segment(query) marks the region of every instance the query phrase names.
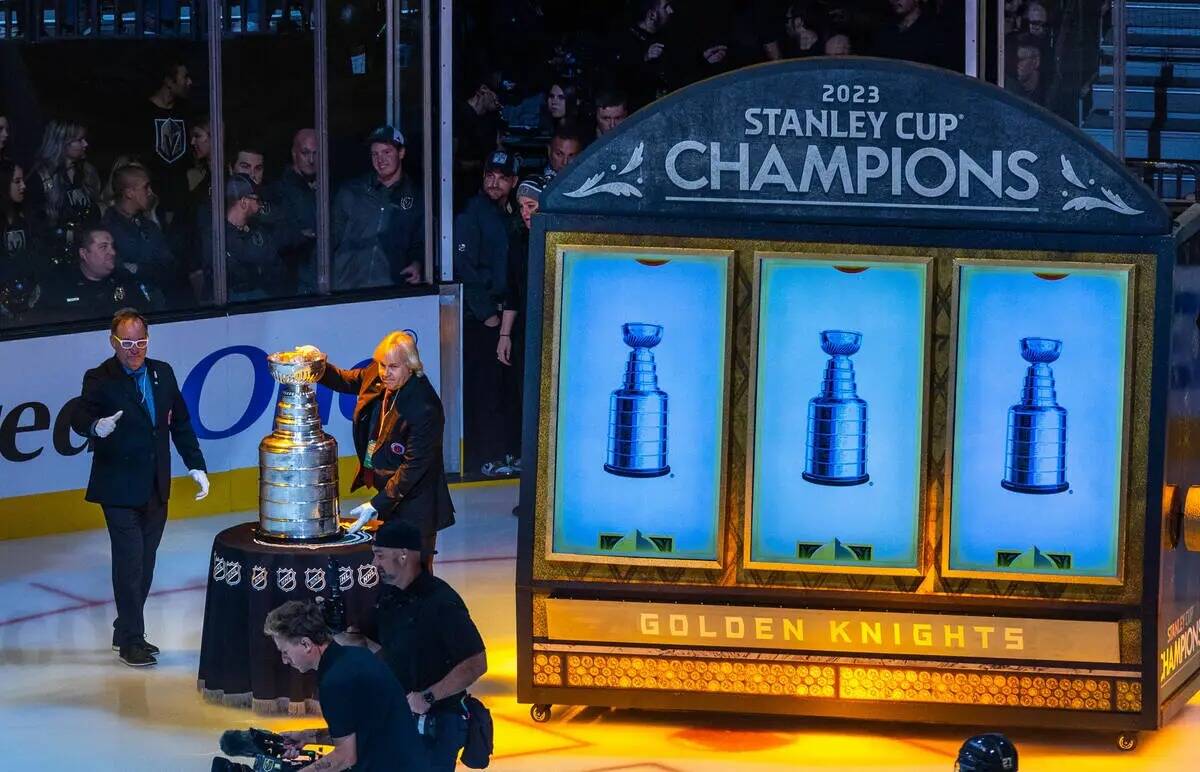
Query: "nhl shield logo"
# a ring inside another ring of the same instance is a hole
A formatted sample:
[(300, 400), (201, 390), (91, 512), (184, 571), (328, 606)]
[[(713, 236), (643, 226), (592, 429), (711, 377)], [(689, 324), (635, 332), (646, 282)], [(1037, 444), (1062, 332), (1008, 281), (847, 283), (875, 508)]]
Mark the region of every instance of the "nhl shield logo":
[(276, 579), (278, 588), (284, 592), (291, 592), (296, 588), (297, 582), (297, 575), (295, 569), (283, 568), (276, 569)]
[(414, 203), (414, 196), (403, 196), (400, 200), (400, 206), (402, 210), (412, 210)]
[(268, 581), (268, 569), (263, 566), (254, 566), (252, 570), (251, 587), (257, 591), (261, 591), (266, 588)]
[(214, 559), (212, 573), (213, 580), (217, 582), (222, 582), (225, 580), (226, 570), (226, 563), (223, 558), (214, 555)]
[(241, 582), (241, 564), (234, 561), (226, 561), (225, 583), (230, 587), (235, 587)]
[(186, 151), (187, 145), (186, 129), (183, 120), (176, 118), (155, 118), (155, 151), (164, 162), (170, 164), (180, 159)]
[(308, 589), (313, 592), (319, 592), (325, 589), (326, 583), (325, 571), (320, 568), (310, 568), (305, 570), (305, 584)]
[(365, 588), (370, 588), (376, 586), (378, 582), (378, 573), (375, 565), (367, 564), (358, 567), (357, 571), (358, 575), (358, 581), (359, 585)]
[(26, 237), (24, 229), (14, 229), (5, 233), (5, 250), (11, 255), (24, 250), (26, 243)]
[(251, 233), (251, 241), (255, 247), (262, 247), (264, 242), (264, 238), (262, 232), (256, 230)]
[(339, 589), (344, 592), (348, 591), (354, 587), (354, 571), (353, 567), (343, 566), (339, 567), (338, 578)]

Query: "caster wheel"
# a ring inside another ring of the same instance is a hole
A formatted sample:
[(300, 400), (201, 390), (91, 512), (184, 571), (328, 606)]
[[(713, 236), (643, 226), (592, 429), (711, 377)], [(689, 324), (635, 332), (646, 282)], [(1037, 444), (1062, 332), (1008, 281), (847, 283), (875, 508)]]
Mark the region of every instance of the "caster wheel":
[(1117, 745), (1120, 750), (1125, 751), (1131, 751), (1137, 746), (1138, 736), (1136, 732), (1123, 732), (1117, 735)]
[(540, 723), (544, 723), (548, 722), (551, 716), (551, 706), (544, 704), (535, 704), (530, 709), (530, 715), (533, 721)]

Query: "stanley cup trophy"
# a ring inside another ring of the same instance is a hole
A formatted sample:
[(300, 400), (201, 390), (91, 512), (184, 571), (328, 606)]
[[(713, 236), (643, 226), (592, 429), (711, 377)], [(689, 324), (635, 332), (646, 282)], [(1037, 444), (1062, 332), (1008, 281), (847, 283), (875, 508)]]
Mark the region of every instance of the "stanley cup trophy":
[(327, 356), (320, 352), (306, 353), (294, 351), (274, 353), (268, 357), (269, 369), (273, 378), (282, 385), (275, 412), (273, 431), (260, 442), (260, 511), (258, 537), (266, 540), (287, 543), (335, 541), (339, 535), (338, 527), (339, 505), (338, 494), (337, 441), (323, 431), (313, 386), (324, 372)]
[(1066, 428), (1067, 411), (1056, 403), (1055, 377), (1049, 363), (1055, 362), (1061, 353), (1062, 341), (1048, 338), (1029, 337), (1021, 339), (1021, 356), (1028, 364), (1019, 403), (1010, 407), (1008, 412), (1006, 449), (1002, 487), (1013, 492), (1029, 494), (1053, 494), (1065, 491), (1070, 487), (1065, 478)]
[(632, 348), (628, 355), (622, 386), (611, 393), (605, 471), (618, 476), (637, 478), (659, 477), (670, 473), (667, 457), (668, 395), (658, 387), (655, 358), (651, 350), (661, 342), (663, 330), (661, 324), (627, 323), (622, 326), (624, 344)]
[(862, 338), (861, 332), (826, 330), (820, 333), (821, 348), (830, 357), (825, 366), (820, 393), (808, 402), (806, 456), (803, 479), (813, 483), (831, 486), (852, 486), (865, 483), (870, 479), (866, 470), (867, 430), (867, 403), (857, 396), (854, 366), (849, 357), (859, 351)]

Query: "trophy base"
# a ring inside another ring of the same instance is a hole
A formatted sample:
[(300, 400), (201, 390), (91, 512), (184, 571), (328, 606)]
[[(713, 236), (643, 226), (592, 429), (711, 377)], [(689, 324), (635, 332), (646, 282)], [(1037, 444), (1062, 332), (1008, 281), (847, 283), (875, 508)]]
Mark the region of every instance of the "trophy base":
[(659, 468), (645, 470), (616, 467), (606, 463), (603, 468), (608, 473), (618, 476), (634, 478), (650, 478), (664, 476), (670, 472), (670, 465)]
[(322, 544), (340, 541), (345, 537), (345, 531), (340, 527), (334, 533), (326, 535), (313, 537), (293, 537), (270, 533), (259, 527), (255, 527), (255, 539), (259, 541), (283, 546), (290, 545), (307, 545)]
[(860, 476), (847, 478), (843, 477), (829, 477), (803, 472), (801, 477), (807, 481), (815, 484), (838, 487), (846, 487), (860, 485), (869, 481), (869, 474), (865, 474)]
[(1063, 483), (1051, 485), (1022, 485), (1011, 482), (1007, 480), (1002, 480), (1001, 485), (1004, 489), (1018, 493), (1038, 495), (1045, 495), (1061, 493), (1069, 489), (1069, 483)]

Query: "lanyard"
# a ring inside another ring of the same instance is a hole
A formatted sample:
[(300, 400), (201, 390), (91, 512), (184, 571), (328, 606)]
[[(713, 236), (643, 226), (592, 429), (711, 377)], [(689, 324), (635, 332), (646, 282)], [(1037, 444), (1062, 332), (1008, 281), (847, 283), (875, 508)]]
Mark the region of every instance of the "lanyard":
[(397, 395), (396, 391), (391, 392), (392, 399), (390, 408), (387, 403), (388, 390), (385, 392), (381, 399), (379, 422), (376, 433), (375, 442), (378, 443), (379, 439), (382, 435), (385, 417), (390, 411), (394, 407)]

